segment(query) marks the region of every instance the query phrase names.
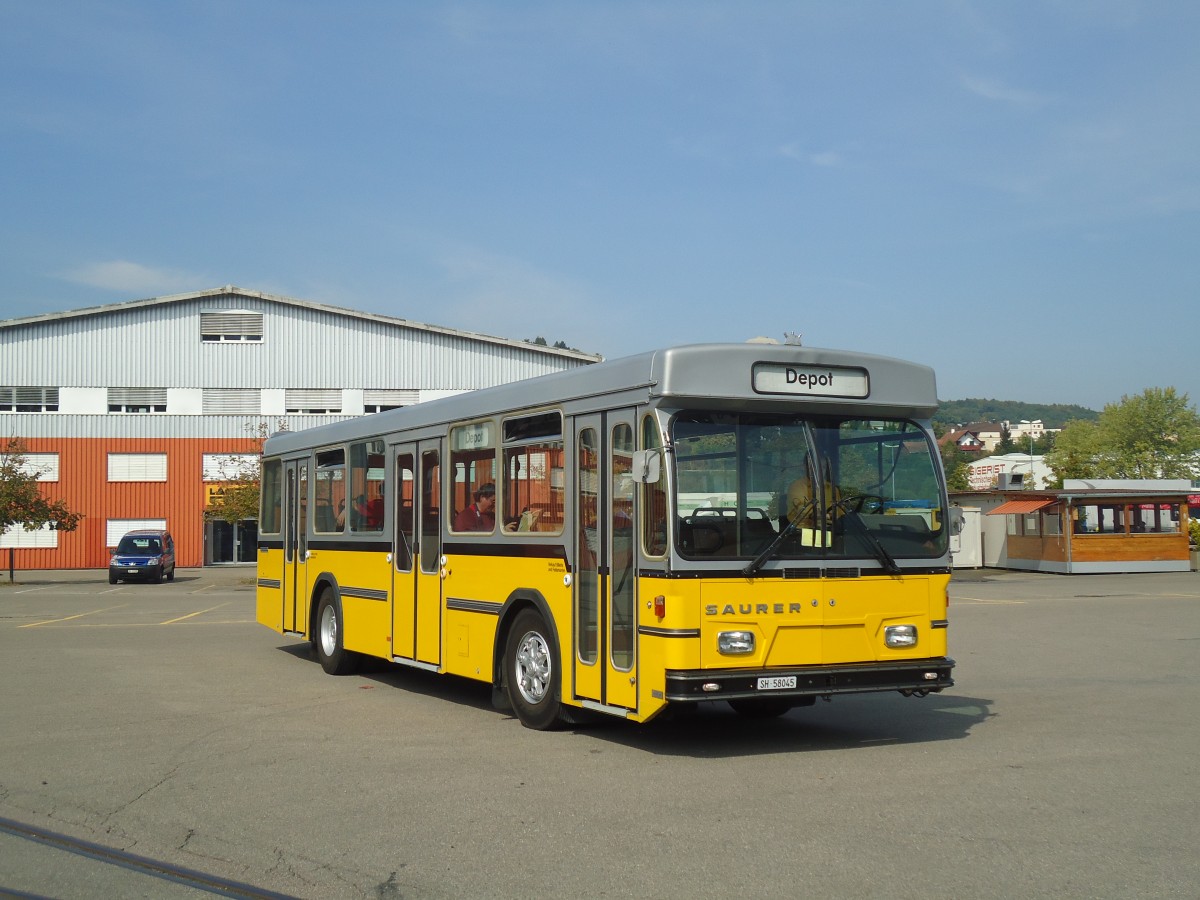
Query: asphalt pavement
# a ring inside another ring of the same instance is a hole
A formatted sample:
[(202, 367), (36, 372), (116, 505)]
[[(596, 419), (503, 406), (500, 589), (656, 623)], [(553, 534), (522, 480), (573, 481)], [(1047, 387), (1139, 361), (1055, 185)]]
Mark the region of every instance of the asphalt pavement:
[[(381, 664), (352, 677), (327, 677), (302, 644), (255, 624), (252, 567), (180, 570), (173, 584), (109, 586), (105, 571), (17, 573), (16, 585), (0, 580), (0, 892), (56, 897), (206, 895), (216, 890), (163, 873), (193, 872), (241, 886), (242, 894), (322, 898), (557, 897), (719, 898), (730, 897), (1008, 897), (1195, 898), (1200, 880), (1200, 772), (1200, 574), (1057, 576), (984, 570), (957, 574), (951, 585), (949, 644), (958, 664), (954, 689), (918, 700), (893, 694), (843, 697), (761, 723), (740, 719), (722, 704), (640, 726), (608, 719), (557, 732), (533, 732), (491, 706), (487, 686)], [(71, 841), (106, 848), (109, 860), (78, 853)], [(35, 840), (28, 832), (59, 836), (65, 844)], [(138, 866), (137, 859), (162, 865), (159, 875)]]

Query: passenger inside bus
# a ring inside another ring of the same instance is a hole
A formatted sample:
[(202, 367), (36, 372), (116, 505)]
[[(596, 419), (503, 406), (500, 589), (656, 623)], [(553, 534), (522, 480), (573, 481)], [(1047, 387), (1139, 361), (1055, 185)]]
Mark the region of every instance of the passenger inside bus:
[(383, 520), (383, 501), (380, 496), (369, 500), (364, 495), (360, 495), (355, 500), (354, 509), (356, 525), (354, 530), (380, 530)]
[(473, 495), (474, 502), (456, 515), (454, 522), (454, 530), (468, 532), (489, 532), (493, 530), (495, 523), (495, 485), (490, 483), (482, 485)]

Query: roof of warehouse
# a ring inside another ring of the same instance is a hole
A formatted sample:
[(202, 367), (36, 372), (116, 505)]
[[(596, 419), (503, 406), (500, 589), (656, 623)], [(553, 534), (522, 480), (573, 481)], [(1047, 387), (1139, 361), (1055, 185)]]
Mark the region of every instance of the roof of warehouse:
[(593, 362), (603, 359), (602, 355), (571, 349), (557, 348), (525, 341), (423, 323), (410, 320), (244, 289), (231, 285), (227, 285), (219, 288), (136, 300), (10, 319), (0, 321), (0, 330), (32, 324), (103, 315), (146, 307), (191, 301), (208, 297), (242, 296), (296, 308), (335, 314), (404, 328), (510, 346), (557, 356), (561, 356)]

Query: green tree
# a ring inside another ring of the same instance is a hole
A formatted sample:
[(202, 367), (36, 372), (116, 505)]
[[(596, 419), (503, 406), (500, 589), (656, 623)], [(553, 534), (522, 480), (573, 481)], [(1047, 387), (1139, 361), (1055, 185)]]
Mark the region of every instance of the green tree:
[(1096, 459), (1100, 451), (1099, 428), (1095, 421), (1077, 420), (1068, 423), (1057, 436), (1053, 448), (1045, 454), (1045, 461), (1053, 473), (1052, 487), (1061, 488), (1065, 478), (1098, 478)]
[(947, 490), (953, 492), (964, 492), (971, 490), (969, 481), (970, 471), (970, 467), (967, 461), (959, 462), (953, 469), (947, 469)]
[(1105, 473), (1100, 477), (1119, 478), (1194, 478), (1197, 471), (1196, 455), (1200, 450), (1200, 419), (1186, 395), (1177, 394), (1174, 388), (1150, 388), (1135, 397), (1123, 397), (1120, 403), (1107, 405), (1100, 415), (1099, 424), (1104, 447)]
[(20, 525), (26, 530), (36, 530), (48, 524), (60, 531), (74, 531), (84, 515), (71, 512), (64, 500), (50, 500), (42, 495), (37, 479), (37, 472), (32, 470), (28, 463), (28, 452), (23, 442), (17, 438), (10, 438), (0, 454), (0, 533), (14, 525)]
[(1140, 395), (1122, 397), (1120, 402), (1106, 406), (1095, 423), (1080, 421), (1070, 422), (1056, 438), (1053, 448), (1046, 455), (1047, 464), (1054, 470), (1059, 486), (1064, 478), (1122, 478), (1126, 479), (1195, 478), (1199, 471), (1197, 456), (1200, 452), (1200, 418), (1185, 394), (1178, 394), (1174, 388), (1148, 388)]
[(1005, 455), (1016, 451), (1017, 447), (1007, 423), (1002, 423), (1000, 427), (1000, 438), (997, 444), (993, 455)]

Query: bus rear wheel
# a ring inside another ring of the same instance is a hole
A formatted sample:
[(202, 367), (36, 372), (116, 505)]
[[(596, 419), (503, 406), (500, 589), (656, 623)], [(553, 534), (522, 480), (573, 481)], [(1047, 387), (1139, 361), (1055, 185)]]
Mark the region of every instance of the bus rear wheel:
[(314, 643), (317, 657), (325, 672), (332, 675), (343, 675), (350, 674), (357, 670), (360, 660), (359, 655), (345, 649), (343, 645), (343, 622), (340, 606), (330, 590), (326, 589), (321, 595), (318, 607), (316, 632)]
[(521, 723), (530, 729), (545, 730), (553, 727), (561, 721), (561, 677), (546, 624), (541, 615), (532, 609), (526, 609), (518, 614), (508, 635), (504, 659), (504, 681), (509, 700)]

